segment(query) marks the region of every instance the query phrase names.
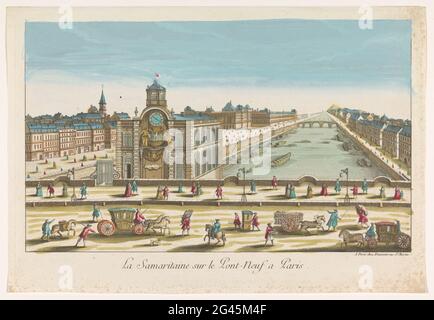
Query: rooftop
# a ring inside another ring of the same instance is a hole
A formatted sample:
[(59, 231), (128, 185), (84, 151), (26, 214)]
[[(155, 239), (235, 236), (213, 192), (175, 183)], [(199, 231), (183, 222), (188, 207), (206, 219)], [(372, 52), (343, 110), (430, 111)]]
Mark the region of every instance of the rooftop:
[(31, 123), (27, 124), (27, 127), (30, 132), (41, 132), (39, 133), (46, 132), (58, 132), (58, 128), (56, 125), (48, 124), (40, 124)]
[(153, 90), (166, 90), (165, 87), (164, 87), (160, 84), (159, 83), (157, 80), (154, 80), (152, 84), (146, 88)]
[(402, 135), (407, 137), (411, 137), (411, 125), (407, 126), (409, 125), (403, 127), (401, 132), (399, 133)]
[(175, 121), (210, 121), (215, 120), (214, 118), (208, 115), (200, 113), (196, 113), (194, 114), (174, 114), (173, 116)]
[(368, 121), (368, 125), (369, 125), (373, 127), (378, 129), (382, 129), (384, 127), (384, 123), (382, 121), (376, 120), (371, 120), (373, 121)]
[(398, 126), (392, 125), (388, 125), (384, 130), (388, 132), (397, 133), (403, 128)]

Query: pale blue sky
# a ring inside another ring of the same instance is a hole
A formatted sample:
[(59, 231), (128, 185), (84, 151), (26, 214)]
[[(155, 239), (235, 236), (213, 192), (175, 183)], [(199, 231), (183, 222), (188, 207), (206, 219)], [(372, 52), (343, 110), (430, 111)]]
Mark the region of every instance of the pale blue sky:
[(406, 20), (375, 20), (372, 30), (360, 30), (357, 20), (304, 20), (285, 19), (279, 20), (168, 22), (74, 22), (72, 29), (62, 29), (54, 22), (27, 22), (26, 28), (27, 111), (32, 114), (63, 112), (69, 114), (86, 109), (89, 104), (97, 104), (101, 86), (104, 82), (109, 111), (120, 110), (132, 113), (136, 106), (144, 107), (144, 88), (151, 82), (155, 71), (161, 74), (160, 82), (167, 87), (169, 105), (178, 111), (189, 105), (200, 110), (209, 105), (219, 109), (228, 101), (279, 110), (295, 107), (302, 112), (320, 111), (328, 107), (331, 103), (399, 116), (408, 117), (410, 112), (411, 40), (411, 22)]
[(206, 22), (75, 22), (72, 30), (61, 30), (56, 23), (27, 23), (26, 35), (27, 73), (29, 81), (37, 71), (57, 71), (90, 80), (142, 79), (158, 71), (167, 86), (230, 86), (235, 85), (264, 86), (408, 86), (410, 77), (410, 55), (411, 25), (409, 21), (375, 21), (373, 30), (360, 30), (357, 21), (327, 20), (256, 20), (252, 21)]

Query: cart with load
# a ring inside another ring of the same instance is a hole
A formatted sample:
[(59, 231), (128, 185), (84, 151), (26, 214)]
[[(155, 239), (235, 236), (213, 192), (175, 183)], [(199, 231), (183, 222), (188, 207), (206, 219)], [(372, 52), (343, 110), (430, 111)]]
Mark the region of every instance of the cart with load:
[(385, 243), (387, 245), (392, 244), (396, 245), (400, 249), (405, 250), (410, 249), (411, 245), (411, 238), (408, 234), (401, 232), (400, 227), (400, 221), (393, 222), (389, 221), (383, 221), (375, 223), (377, 236), (377, 239), (367, 239), (368, 243), (368, 246), (373, 247), (377, 246), (377, 242), (381, 243)]
[(280, 225), (283, 232), (294, 232), (299, 231), (301, 222), (303, 221), (303, 213), (301, 212), (290, 212), (276, 211), (274, 214), (274, 224), (276, 225)]
[(97, 228), (99, 233), (105, 236), (110, 236), (117, 232), (131, 232), (135, 234), (143, 234), (143, 224), (135, 224), (134, 221), (136, 209), (132, 208), (110, 208), (108, 210), (111, 216), (111, 220), (103, 220), (98, 223)]

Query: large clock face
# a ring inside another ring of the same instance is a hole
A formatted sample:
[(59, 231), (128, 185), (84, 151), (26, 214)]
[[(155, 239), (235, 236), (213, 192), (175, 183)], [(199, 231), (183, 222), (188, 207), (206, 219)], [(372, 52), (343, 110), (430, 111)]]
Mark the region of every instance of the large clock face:
[(161, 113), (157, 112), (152, 112), (149, 118), (149, 120), (150, 124), (154, 126), (159, 126), (163, 124), (163, 117)]

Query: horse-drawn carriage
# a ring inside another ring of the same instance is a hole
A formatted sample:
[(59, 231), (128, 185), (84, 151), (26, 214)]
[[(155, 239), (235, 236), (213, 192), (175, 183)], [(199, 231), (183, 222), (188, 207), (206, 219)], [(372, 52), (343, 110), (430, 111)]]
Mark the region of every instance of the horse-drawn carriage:
[(145, 219), (143, 223), (135, 223), (135, 217), (136, 209), (132, 208), (110, 208), (108, 210), (111, 216), (111, 220), (103, 220), (98, 223), (97, 228), (99, 233), (105, 236), (110, 236), (117, 232), (132, 232), (133, 234), (140, 235), (145, 233), (149, 228), (156, 233), (156, 229), (160, 229), (161, 233), (165, 232), (167, 229), (170, 235), (170, 229), (169, 227), (170, 221), (168, 217), (164, 215), (160, 215), (155, 219)]
[(111, 220), (102, 220), (98, 223), (97, 228), (99, 233), (105, 236), (110, 236), (117, 232), (131, 232), (137, 234), (136, 228), (141, 228), (136, 226), (134, 221), (136, 209), (132, 208), (110, 208), (108, 210), (111, 216)]
[(378, 243), (384, 243), (387, 245), (392, 244), (396, 245), (400, 249), (405, 250), (410, 249), (411, 245), (411, 237), (407, 234), (400, 231), (400, 225), (399, 221), (394, 222), (388, 221), (383, 221), (375, 223), (377, 236), (377, 239), (367, 239), (367, 243), (369, 247), (376, 247)]
[(296, 232), (302, 232), (307, 234), (311, 234), (308, 229), (324, 230), (325, 219), (324, 215), (315, 215), (313, 220), (304, 220), (304, 216), (302, 212), (288, 212), (276, 211), (274, 214), (274, 222), (276, 225), (280, 225), (282, 231), (287, 233)]

